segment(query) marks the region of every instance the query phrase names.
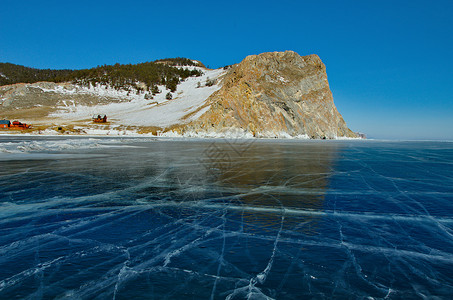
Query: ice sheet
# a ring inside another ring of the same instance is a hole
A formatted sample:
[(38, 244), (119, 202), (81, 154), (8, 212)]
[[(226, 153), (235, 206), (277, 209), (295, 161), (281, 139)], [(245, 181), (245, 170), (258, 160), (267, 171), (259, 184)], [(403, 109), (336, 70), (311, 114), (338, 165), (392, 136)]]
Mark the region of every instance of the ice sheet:
[[(0, 148), (9, 150), (3, 155), (23, 154), (24, 160), (3, 160), (0, 172), (0, 298), (69, 298), (88, 299), (161, 298), (244, 299), (359, 298), (448, 298), (453, 292), (453, 178), (452, 173), (453, 143), (407, 143), (336, 141), (191, 140), (117, 139), (0, 138)], [(41, 160), (26, 158), (32, 155), (47, 154)], [(55, 159), (52, 155), (74, 155)]]

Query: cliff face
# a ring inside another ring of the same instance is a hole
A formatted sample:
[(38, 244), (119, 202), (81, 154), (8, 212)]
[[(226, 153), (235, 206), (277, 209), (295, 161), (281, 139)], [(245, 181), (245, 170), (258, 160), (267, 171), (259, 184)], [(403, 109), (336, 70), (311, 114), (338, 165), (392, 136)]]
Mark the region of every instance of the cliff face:
[(201, 117), (184, 127), (181, 132), (210, 133), (241, 129), (256, 136), (273, 137), (288, 134), (292, 136), (306, 135), (311, 138), (317, 138), (356, 137), (356, 134), (349, 129), (333, 103), (333, 98), (328, 84), (325, 66), (317, 55), (311, 55), (302, 57), (293, 51), (266, 53), (246, 57), (241, 63), (232, 67), (223, 80), (222, 88), (209, 97), (203, 109), (208, 110)]

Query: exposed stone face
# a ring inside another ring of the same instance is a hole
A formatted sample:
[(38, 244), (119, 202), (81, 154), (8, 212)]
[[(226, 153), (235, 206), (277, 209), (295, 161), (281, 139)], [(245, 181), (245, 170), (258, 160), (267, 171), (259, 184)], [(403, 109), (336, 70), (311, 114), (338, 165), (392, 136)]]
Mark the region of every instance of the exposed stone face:
[(182, 132), (221, 132), (227, 129), (240, 129), (250, 132), (256, 136), (273, 137), (285, 132), (292, 136), (307, 135), (312, 138), (333, 138), (341, 136), (356, 137), (356, 134), (349, 129), (333, 103), (333, 98), (328, 84), (325, 66), (317, 55), (311, 55), (302, 57), (293, 51), (266, 53), (246, 57), (241, 63), (232, 67), (223, 80), (223, 87), (208, 99), (206, 106), (210, 106), (209, 110), (198, 119), (182, 129)]

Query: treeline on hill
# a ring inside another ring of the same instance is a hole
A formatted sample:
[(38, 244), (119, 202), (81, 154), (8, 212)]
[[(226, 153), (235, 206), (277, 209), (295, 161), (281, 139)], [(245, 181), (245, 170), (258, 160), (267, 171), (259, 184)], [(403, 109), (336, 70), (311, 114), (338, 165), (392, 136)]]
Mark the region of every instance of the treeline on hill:
[(69, 78), (74, 71), (70, 70), (62, 70), (40, 69), (31, 68), (23, 66), (13, 64), (9, 63), (0, 63), (0, 86), (17, 83), (32, 83), (40, 81), (46, 81), (57, 82), (64, 81), (63, 78)]
[(196, 66), (205, 67), (203, 64), (197, 61), (189, 60), (191, 59), (178, 57), (176, 58), (168, 58), (155, 60), (154, 62), (158, 63), (162, 63), (167, 64), (173, 66)]
[(182, 81), (191, 76), (201, 76), (202, 72), (198, 70), (189, 70), (183, 66), (199, 66), (199, 63), (186, 58), (171, 58), (136, 64), (120, 64), (99, 66), (95, 68), (78, 70), (62, 70), (38, 69), (26, 67), (9, 63), (0, 63), (0, 86), (5, 85), (19, 83), (32, 83), (41, 81), (60, 82), (71, 82), (79, 85), (88, 87), (100, 84), (112, 87), (118, 90), (123, 90), (130, 91), (134, 90), (138, 93), (147, 91), (153, 94), (159, 93), (157, 85), (164, 85), (173, 92), (176, 91), (177, 85)]

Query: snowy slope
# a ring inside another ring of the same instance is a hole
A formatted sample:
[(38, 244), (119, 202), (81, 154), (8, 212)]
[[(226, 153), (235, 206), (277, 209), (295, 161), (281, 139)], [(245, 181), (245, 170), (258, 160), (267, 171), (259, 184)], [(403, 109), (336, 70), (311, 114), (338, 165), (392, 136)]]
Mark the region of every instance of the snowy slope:
[[(52, 91), (63, 94), (78, 93), (82, 92), (107, 97), (117, 97), (125, 100), (120, 102), (92, 106), (78, 105), (72, 102), (68, 104), (63, 101), (63, 105), (57, 112), (52, 114), (51, 117), (63, 121), (71, 122), (78, 121), (88, 121), (93, 115), (106, 114), (109, 120), (112, 124), (136, 126), (154, 126), (165, 127), (189, 121), (200, 116), (200, 115), (209, 108), (204, 108), (197, 112), (211, 94), (220, 89), (220, 79), (215, 84), (209, 87), (205, 85), (207, 79), (217, 79), (227, 72), (223, 69), (209, 70), (203, 69), (204, 74), (199, 77), (190, 77), (178, 85), (177, 90), (173, 95), (173, 99), (167, 100), (166, 95), (169, 91), (163, 86), (159, 86), (161, 93), (157, 94), (154, 99), (146, 100), (143, 94), (137, 95), (128, 95), (123, 91), (117, 91), (109, 87), (99, 86), (95, 88), (73, 91), (68, 90), (61, 87)], [(189, 118), (183, 120), (184, 116), (193, 113)], [(196, 87), (199, 83), (200, 87)]]

